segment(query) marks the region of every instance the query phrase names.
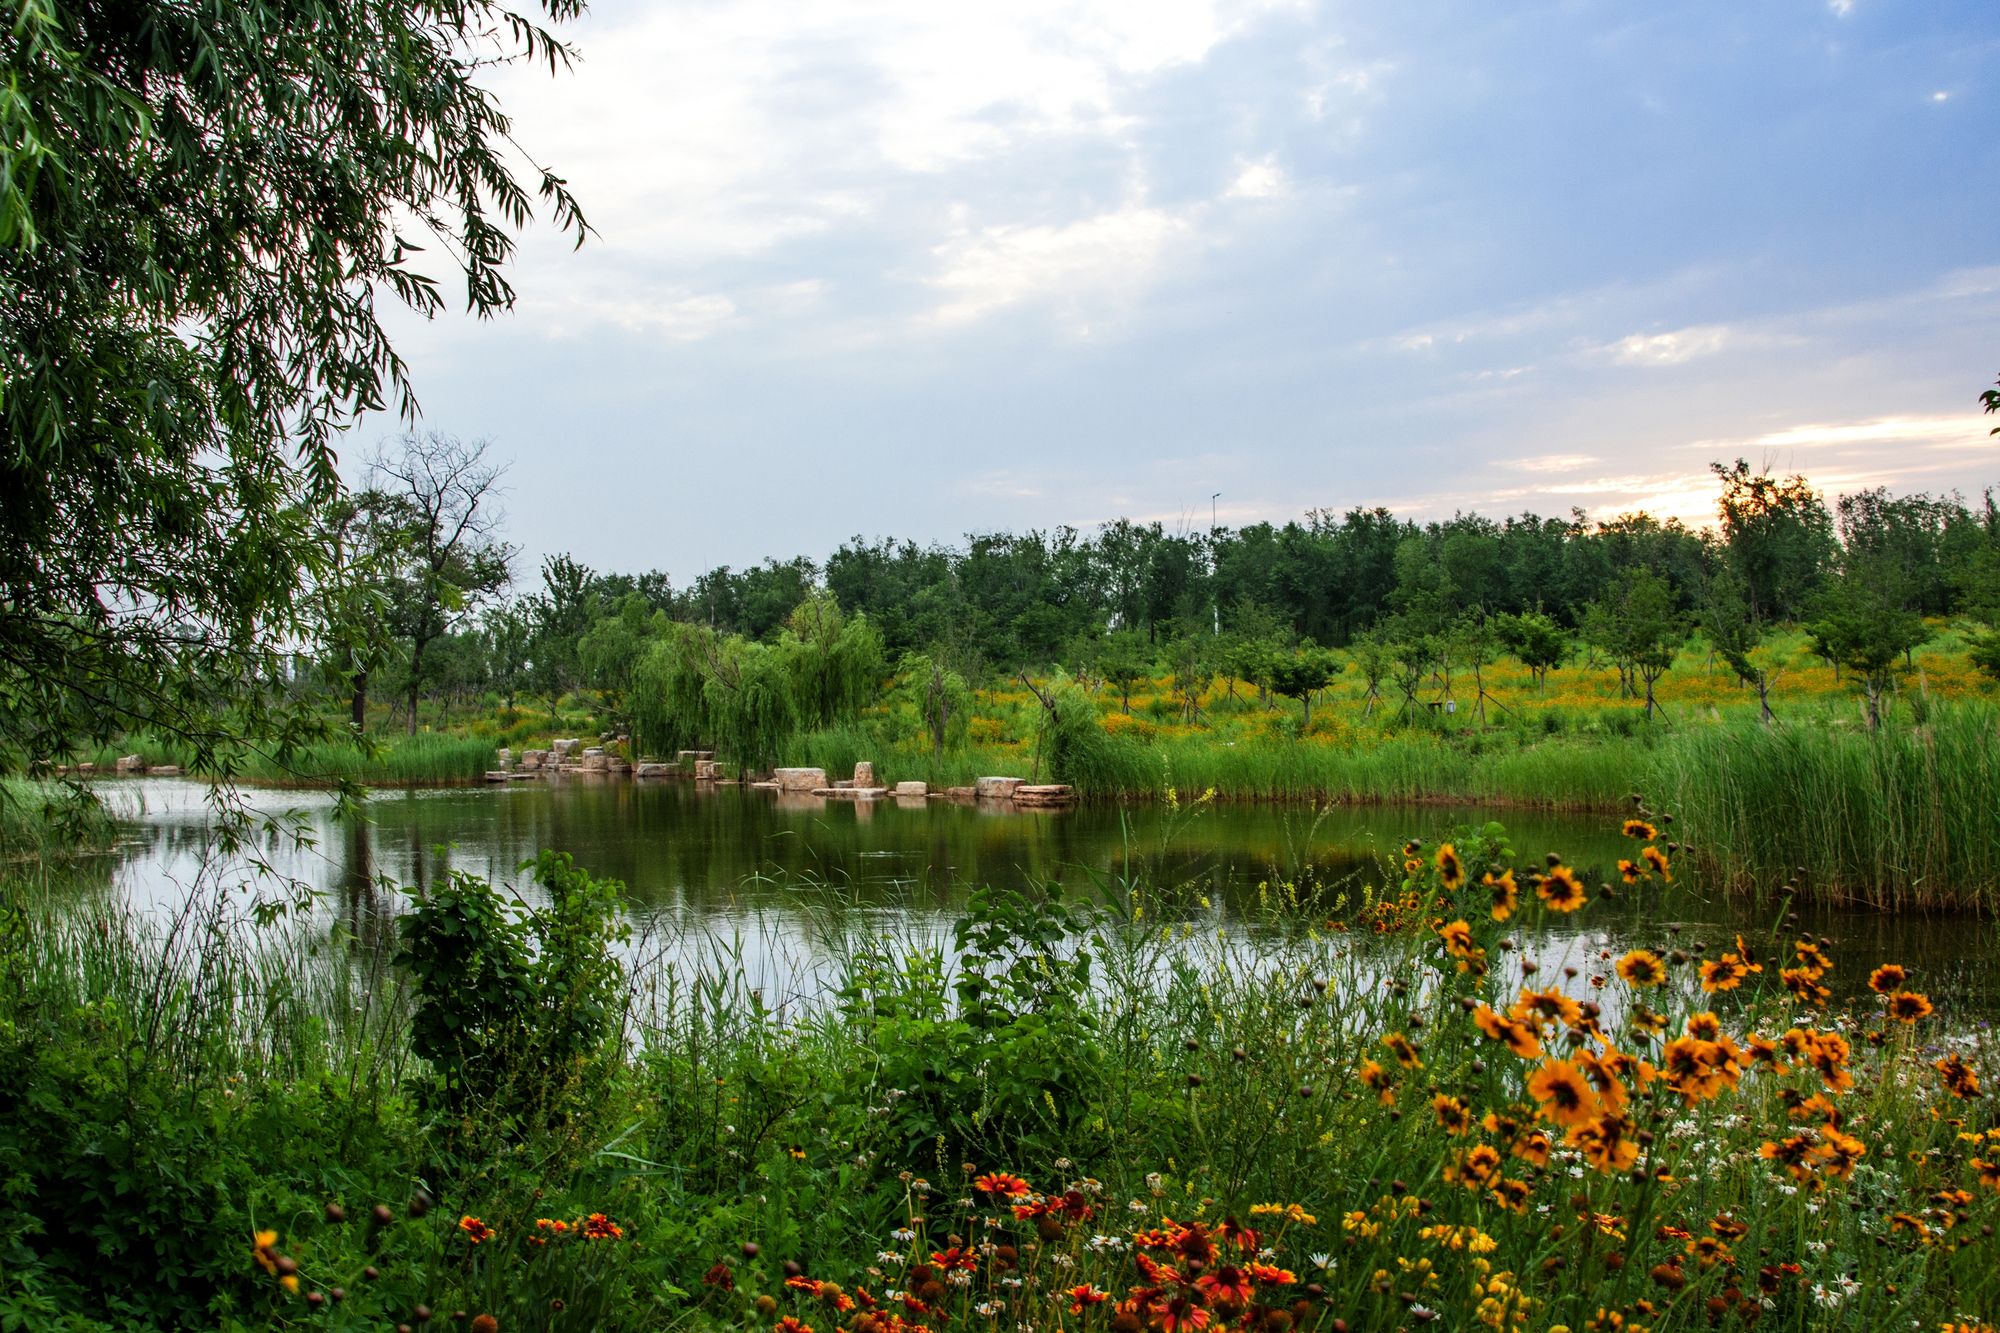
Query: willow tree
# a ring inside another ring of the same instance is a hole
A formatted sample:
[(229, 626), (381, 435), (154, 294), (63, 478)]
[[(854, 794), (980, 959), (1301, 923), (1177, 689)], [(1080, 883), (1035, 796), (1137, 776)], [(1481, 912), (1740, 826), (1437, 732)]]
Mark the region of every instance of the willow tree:
[(527, 15), (488, 0), (191, 4), (156, 0), (43, 0), (9, 7), (0, 43), (0, 431), (0, 769), (142, 728), (180, 740), (209, 772), (226, 772), (231, 740), (284, 752), (316, 732), (312, 707), (288, 707), (279, 689), (291, 650), (312, 635), (313, 587), (329, 557), (314, 521), (341, 492), (334, 442), (361, 412), (394, 409), (414, 420), (414, 392), (378, 307), (397, 298), (427, 317), (443, 309), (454, 281), (472, 313), (492, 316), (514, 300), (503, 270), (539, 199), (580, 244), (588, 228), (562, 179), (520, 157), (508, 118), (480, 80), (502, 61), (566, 66), (572, 53), (547, 27), (581, 13), (581, 0), (547, 0)]
[(852, 717), (878, 697), (888, 672), (882, 636), (866, 615), (844, 613), (832, 593), (822, 589), (805, 597), (787, 619), (776, 646), (788, 678), (795, 710), (803, 726), (824, 726)]

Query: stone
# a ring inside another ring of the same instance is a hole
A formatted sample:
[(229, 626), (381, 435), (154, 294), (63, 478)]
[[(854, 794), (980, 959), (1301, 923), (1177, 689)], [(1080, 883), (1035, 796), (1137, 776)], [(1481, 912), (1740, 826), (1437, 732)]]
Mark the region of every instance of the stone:
[(582, 740), (575, 738), (557, 739), (551, 743), (551, 751), (558, 759), (566, 757), (581, 747)]
[(978, 793), (976, 787), (968, 786), (947, 788), (943, 794), (945, 799), (969, 803), (976, 799)]
[(75, 771), (79, 774), (93, 774), (97, 771), (97, 767), (95, 763), (91, 761), (84, 761), (77, 764)]
[(683, 750), (678, 752), (677, 759), (685, 767), (702, 760), (715, 758), (714, 751), (710, 750)]
[(146, 772), (146, 765), (141, 755), (133, 754), (118, 758), (115, 763), (115, 772), (122, 774), (142, 774)]
[(1016, 791), (1025, 781), (1018, 777), (990, 776), (977, 778), (974, 791), (979, 800), (1010, 800)]
[(1050, 784), (1046, 785), (1022, 785), (1015, 789), (1012, 798), (1017, 805), (1044, 807), (1054, 807), (1074, 804), (1076, 799), (1073, 789), (1067, 785)]
[(486, 771), (483, 776), (486, 783), (505, 783), (511, 780), (512, 774), (506, 769)]
[(834, 798), (861, 801), (872, 801), (887, 795), (887, 788), (871, 787), (838, 786), (816, 789), (811, 794), (824, 798)]
[(604, 773), (609, 771), (609, 758), (600, 749), (594, 752), (586, 751), (579, 766), (582, 771), (592, 773)]
[(157, 776), (180, 776), (182, 771), (178, 765), (160, 765), (150, 770), (151, 774)]
[(496, 750), (496, 761), (499, 767), (503, 769), (511, 768), (513, 764), (513, 755), (511, 749), (507, 747), (501, 747)]
[(721, 780), (721, 773), (719, 764), (711, 759), (703, 759), (694, 761), (694, 776), (697, 781), (712, 782), (717, 782)]
[(607, 751), (602, 747), (590, 747), (582, 750), (582, 756), (586, 759), (604, 756)]
[(775, 769), (773, 776), (783, 791), (808, 793), (831, 786), (823, 768), (792, 767)]
[(779, 784), (774, 781), (760, 780), (746, 784), (752, 789), (771, 791), (775, 792), (780, 790)]
[(876, 786), (874, 766), (871, 761), (863, 761), (856, 762), (851, 785), (858, 788), (867, 788)]
[(521, 756), (520, 761), (521, 769), (532, 770), (542, 768), (549, 758), (549, 751), (536, 749), (524, 751)]
[(634, 769), (635, 778), (645, 779), (674, 777), (680, 774), (679, 766), (657, 762), (641, 762)]
[(894, 792), (899, 798), (908, 797), (922, 798), (928, 796), (928, 787), (925, 781), (902, 781), (895, 785)]

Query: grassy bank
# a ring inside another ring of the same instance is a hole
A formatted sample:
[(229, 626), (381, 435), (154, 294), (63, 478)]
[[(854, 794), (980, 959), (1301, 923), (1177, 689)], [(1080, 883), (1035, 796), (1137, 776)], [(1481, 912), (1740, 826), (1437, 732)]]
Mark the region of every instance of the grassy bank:
[[(239, 780), (276, 785), (327, 786), (343, 780), (370, 785), (432, 785), (476, 781), (493, 766), (497, 747), (504, 743), (487, 735), (420, 732), (414, 735), (392, 734), (370, 736), (367, 742), (322, 742), (302, 746), (283, 760), (262, 751), (245, 750), (223, 756), (229, 775)], [(148, 767), (175, 766), (186, 770), (192, 762), (192, 752), (172, 742), (147, 735), (134, 735), (86, 756), (102, 772), (110, 772), (120, 756), (138, 754)]]
[(2000, 710), (1984, 703), (1932, 708), (1922, 725), (1897, 725), (1877, 732), (1820, 728), (1735, 726), (1691, 732), (1655, 749), (1644, 779), (1646, 791), (1680, 813), (1707, 876), (1732, 889), (1774, 898), (1788, 890), (1802, 897), (1897, 909), (2000, 909)]
[[(321, 935), (223, 930), (227, 898), (201, 899), (177, 925), (74, 915), (12, 890), (0, 953), (0, 1317), (27, 1327), (371, 1328), (435, 1318), (448, 1328), (771, 1330), (1492, 1327), (1510, 1330), (1938, 1327), (2000, 1312), (2000, 1135), (1989, 1100), (1957, 1097), (2000, 1073), (1990, 1041), (1946, 1004), (1923, 1016), (1922, 978), (1876, 980), (1913, 1019), (1894, 1022), (1864, 982), (1873, 963), (1779, 935), (1749, 941), (1761, 973), (1724, 943), (1699, 966), (1666, 938), (1621, 962), (1557, 950), (1541, 927), (1573, 919), (1561, 877), (1491, 828), (1415, 860), (1403, 885), (1339, 905), (1270, 905), (1264, 918), (1229, 929), (1130, 884), (1102, 905), (985, 892), (974, 899), (951, 948), (826, 926), (834, 963), (826, 988), (784, 1000), (755, 991), (725, 941), (680, 946), (630, 979), (593, 970), (612, 943), (590, 886), (554, 890), (520, 944), (563, 960), (498, 977), (508, 918), (469, 881), (432, 889), (430, 923), (404, 937), (455, 941), (448, 968), (385, 971), (382, 952)], [(1495, 922), (1483, 878), (1512, 872), (1523, 893), (1510, 920)], [(445, 1011), (465, 1019), (455, 1043), (436, 1042)], [(512, 1008), (481, 1009), (494, 984), (511, 987)], [(437, 933), (444, 918), (504, 928)]]

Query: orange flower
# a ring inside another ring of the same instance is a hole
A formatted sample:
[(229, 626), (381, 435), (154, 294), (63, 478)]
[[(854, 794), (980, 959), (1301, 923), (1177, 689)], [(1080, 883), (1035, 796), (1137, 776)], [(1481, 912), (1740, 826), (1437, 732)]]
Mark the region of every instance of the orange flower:
[(1414, 1045), (1403, 1033), (1393, 1032), (1384, 1035), (1381, 1039), (1381, 1044), (1387, 1048), (1401, 1066), (1407, 1069), (1419, 1069), (1424, 1067)]
[(1033, 1191), (1028, 1181), (1018, 1176), (1002, 1172), (981, 1174), (973, 1183), (974, 1189), (986, 1194), (995, 1194), (1010, 1198), (1026, 1195)]
[(465, 1234), (471, 1243), (476, 1245), (494, 1237), (495, 1231), (478, 1218), (470, 1215), (463, 1215), (457, 1225), (460, 1231)]
[(1641, 857), (1663, 881), (1671, 882), (1670, 864), (1667, 855), (1657, 847), (1648, 845), (1640, 850)]
[(1622, 831), (1624, 836), (1649, 842), (1658, 836), (1656, 827), (1643, 819), (1632, 818), (1623, 822)]
[(1463, 864), (1456, 852), (1454, 845), (1448, 842), (1440, 845), (1435, 855), (1435, 864), (1438, 870), (1443, 887), (1448, 891), (1455, 891), (1465, 883), (1466, 876)]
[(1646, 949), (1635, 949), (1624, 955), (1616, 964), (1617, 975), (1628, 984), (1637, 987), (1655, 986), (1664, 981), (1666, 975), (1665, 962), (1656, 954)]
[(1597, 1114), (1599, 1099), (1583, 1072), (1568, 1060), (1554, 1059), (1544, 1063), (1529, 1078), (1526, 1091), (1540, 1104), (1539, 1114), (1566, 1128), (1575, 1126)]
[(1516, 909), (1519, 899), (1519, 889), (1513, 871), (1509, 869), (1497, 877), (1490, 872), (1483, 875), (1482, 882), (1491, 895), (1491, 916), (1494, 921), (1506, 921)]
[(1536, 895), (1552, 910), (1565, 913), (1576, 911), (1584, 905), (1587, 897), (1583, 884), (1569, 867), (1558, 864), (1537, 880)]
[(1873, 969), (1869, 979), (1869, 987), (1877, 993), (1887, 995), (1902, 988), (1908, 979), (1908, 972), (1901, 964), (1886, 964)]
[(1911, 1024), (1933, 1013), (1933, 1005), (1926, 995), (1917, 992), (1905, 990), (1898, 990), (1888, 995), (1888, 1008), (1889, 1016), (1900, 1023)]
[(624, 1234), (622, 1228), (601, 1212), (590, 1214), (581, 1228), (586, 1239), (593, 1240), (620, 1239)]

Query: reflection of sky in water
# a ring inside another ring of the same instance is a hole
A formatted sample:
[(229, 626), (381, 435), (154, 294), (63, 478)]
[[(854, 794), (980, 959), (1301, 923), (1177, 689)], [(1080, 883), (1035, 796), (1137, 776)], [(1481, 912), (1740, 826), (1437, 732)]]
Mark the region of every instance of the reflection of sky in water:
[[(736, 968), (770, 1005), (820, 992), (836, 957), (864, 935), (944, 945), (969, 885), (1063, 882), (1078, 896), (1143, 884), (1155, 914), (1245, 936), (1254, 930), (1260, 886), (1291, 881), (1317, 886), (1329, 916), (1335, 893), (1384, 878), (1383, 860), (1414, 834), (1430, 845), (1465, 823), (1504, 820), (1524, 866), (1554, 848), (1596, 883), (1628, 848), (1610, 817), (1444, 807), (1337, 807), (1325, 812), (1265, 805), (1216, 805), (1192, 814), (1153, 807), (1004, 814), (937, 803), (777, 802), (763, 793), (671, 783), (540, 783), (376, 794), (366, 823), (335, 823), (326, 793), (251, 789), (245, 796), (263, 814), (298, 811), (311, 835), (310, 847), (272, 838), (258, 849), (272, 867), (318, 892), (317, 930), (340, 924), (375, 949), (391, 945), (401, 886), (428, 884), (451, 868), (516, 884), (532, 904), (537, 891), (516, 869), (544, 846), (569, 852), (585, 869), (626, 882), (635, 936), (627, 949), (641, 976), (657, 968), (660, 984)], [(1777, 911), (1709, 900), (1696, 884), (1634, 892), (1547, 924), (1529, 944), (1547, 982), (1574, 966), (1578, 995), (1627, 948), (1706, 944), (1712, 957), (1739, 931), (1757, 940), (1785, 927)], [(102, 785), (126, 821), (109, 889), (155, 922), (170, 918), (202, 871), (211, 844), (204, 790), (194, 783), (153, 779)], [(1858, 991), (1872, 961), (1895, 959), (1914, 965), (1934, 993), (1993, 1007), (1992, 924), (1869, 913), (1812, 915), (1801, 925), (1834, 940), (1836, 994)]]

